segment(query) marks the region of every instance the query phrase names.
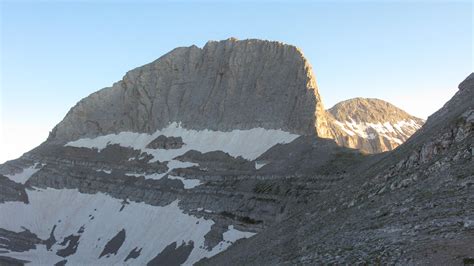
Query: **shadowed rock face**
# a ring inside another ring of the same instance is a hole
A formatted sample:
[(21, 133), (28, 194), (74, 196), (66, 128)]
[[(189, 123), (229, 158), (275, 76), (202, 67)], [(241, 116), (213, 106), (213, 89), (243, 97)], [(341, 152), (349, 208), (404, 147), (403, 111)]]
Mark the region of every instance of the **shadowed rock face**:
[(149, 266), (167, 265), (172, 266), (178, 266), (185, 262), (194, 247), (194, 242), (186, 243), (183, 242), (178, 248), (176, 242), (174, 242), (169, 245), (164, 249), (154, 258), (146, 264)]
[(25, 191), (25, 189), (24, 185), (11, 181), (9, 178), (2, 175), (0, 175), (0, 203), (6, 202), (9, 201), (21, 201), (25, 203), (28, 203), (28, 197)]
[(123, 228), (121, 231), (116, 234), (105, 246), (102, 252), (99, 257), (99, 258), (104, 256), (114, 254), (116, 255), (118, 250), (119, 250), (125, 240), (126, 236), (126, 232)]
[(3, 265), (18, 266), (16, 265), (21, 266), (25, 265), (28, 261), (16, 259), (4, 256), (0, 256), (0, 263)]
[(311, 67), (298, 48), (277, 42), (257, 40), (242, 40), (229, 39), (221, 42), (210, 41), (202, 49), (195, 46), (177, 48), (153, 62), (128, 72), (122, 80), (85, 98), (72, 108), (61, 123), (57, 125), (50, 136), (49, 140), (65, 141), (123, 131), (144, 132), (153, 132), (166, 126), (171, 122), (180, 122), (183, 127), (193, 129), (207, 129), (224, 131), (260, 127), (268, 129), (281, 129), (286, 131), (308, 135), (315, 133), (315, 129), (322, 128), (320, 134), (324, 134), (325, 115)]
[(181, 137), (168, 137), (161, 135), (155, 139), (147, 145), (147, 148), (154, 149), (178, 149), (182, 147), (183, 146), (183, 142)]
[(140, 248), (139, 250), (136, 246), (135, 248), (131, 250), (125, 259), (124, 262), (127, 262), (128, 260), (135, 259), (139, 257), (142, 249)]
[(237, 243), (224, 252), (208, 260), (200, 261), (204, 265), (287, 265), (352, 264), (427, 264), (460, 265), (472, 262), (474, 235), (474, 208), (467, 207), (474, 199), (474, 73), (459, 85), (458, 93), (438, 111), (429, 117), (425, 125), (406, 142), (393, 151), (378, 155), (372, 155), (339, 186), (333, 187), (311, 199), (314, 205), (295, 210), (294, 214), (266, 229), (255, 236)]
[(5, 248), (11, 251), (17, 252), (21, 252), (26, 251), (32, 249), (36, 249), (36, 245), (43, 242), (36, 235), (28, 230), (26, 230), (19, 232), (14, 232), (6, 230), (0, 228), (0, 246)]
[(67, 257), (75, 253), (77, 250), (80, 238), (80, 235), (74, 235), (72, 234), (66, 237), (65, 237), (62, 243), (60, 243), (61, 246), (65, 246), (65, 248), (58, 250), (56, 254), (59, 256), (63, 257)]

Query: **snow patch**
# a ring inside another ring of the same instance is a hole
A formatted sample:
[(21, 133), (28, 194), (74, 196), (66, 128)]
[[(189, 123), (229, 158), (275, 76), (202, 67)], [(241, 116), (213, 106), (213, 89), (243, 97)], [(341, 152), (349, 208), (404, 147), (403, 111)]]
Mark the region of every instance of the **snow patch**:
[(261, 168), (267, 164), (268, 163), (260, 162), (255, 162), (255, 169), (257, 170)]
[(223, 233), (223, 241), (219, 242), (211, 251), (212, 256), (221, 252), (225, 250), (230, 246), (236, 242), (238, 240), (243, 238), (247, 238), (251, 237), (257, 233), (241, 231), (236, 229), (235, 230), (233, 225), (229, 225), (227, 231)]
[(356, 135), (362, 138), (369, 139), (375, 139), (379, 136), (387, 139), (399, 144), (401, 144), (407, 139), (421, 127), (417, 122), (411, 119), (409, 120), (401, 120), (396, 123), (392, 124), (390, 122), (378, 123), (371, 123), (361, 122), (359, 123), (350, 118), (349, 121), (335, 121), (336, 125), (337, 125), (347, 134), (351, 136), (355, 136)]
[(162, 178), (167, 174), (165, 173), (156, 173), (152, 174), (144, 175), (145, 180), (146, 179), (149, 179), (158, 180)]
[(147, 174), (143, 173), (125, 173), (126, 176), (130, 176), (137, 177), (144, 176)]
[[(225, 152), (235, 157), (240, 156), (248, 160), (253, 160), (275, 145), (281, 143), (288, 143), (300, 136), (280, 130), (257, 128), (246, 130), (234, 130), (229, 132), (225, 132), (208, 130), (192, 130), (183, 128), (174, 121), (166, 128), (159, 130), (152, 134), (128, 132), (123, 132), (116, 134), (111, 134), (94, 138), (84, 138), (69, 142), (65, 146), (103, 149), (110, 144), (119, 144), (120, 146), (133, 148), (152, 155), (154, 157), (151, 162), (158, 161), (169, 161), (190, 150), (195, 150), (203, 153), (218, 150)], [(181, 137), (184, 143), (183, 147), (176, 149), (149, 149), (145, 147), (161, 134), (167, 137)]]
[(112, 172), (111, 170), (110, 170), (99, 169), (95, 171), (98, 172), (103, 172), (109, 174), (113, 173)]
[(30, 177), (41, 169), (41, 167), (38, 167), (39, 163), (35, 163), (35, 164), (27, 168), (25, 168), (19, 173), (8, 175), (4, 175), (7, 177), (11, 180), (17, 183), (25, 184), (25, 183)]
[(176, 160), (172, 160), (167, 163), (168, 170), (169, 168), (168, 172), (172, 171), (174, 169), (183, 168), (187, 168), (195, 166), (199, 166), (199, 164), (195, 163), (188, 162), (184, 162)]
[(242, 238), (249, 238), (256, 234), (252, 232), (246, 232), (235, 229), (233, 225), (229, 225), (228, 227), (228, 231), (226, 231), (223, 235), (224, 242), (225, 241), (231, 242), (233, 243), (238, 240)]
[[(146, 179), (151, 179), (158, 180), (162, 178), (167, 174), (171, 172), (173, 169), (182, 168), (186, 168), (194, 166), (199, 166), (199, 164), (195, 163), (187, 162), (183, 162), (176, 160), (172, 160), (167, 163), (168, 171), (164, 173), (156, 173), (152, 174), (140, 173), (127, 173), (124, 175), (138, 177), (142, 176)], [(175, 179), (180, 179), (178, 178), (174, 178)], [(172, 178), (170, 178), (170, 179), (174, 179)]]
[(184, 188), (187, 189), (191, 189), (195, 187), (200, 185), (201, 183), (202, 182), (198, 179), (186, 179), (182, 177), (169, 175), (168, 178), (171, 179), (175, 179), (179, 180), (184, 184)]
[[(242, 232), (229, 227), (229, 231), (224, 234), (224, 240), (220, 248), (209, 251), (205, 248), (204, 237), (211, 229), (214, 221), (185, 214), (178, 206), (178, 200), (164, 207), (148, 205), (144, 203), (130, 202), (123, 208), (122, 200), (110, 197), (103, 193), (91, 194), (83, 194), (74, 189), (64, 189), (60, 190), (50, 188), (35, 190), (26, 190), (31, 203), (27, 204), (20, 202), (7, 202), (0, 205), (0, 228), (16, 232), (21, 232), (26, 228), (42, 239), (47, 239), (56, 224), (54, 235), (57, 241), (49, 251), (42, 245), (37, 245), (36, 249), (23, 252), (12, 252), (0, 246), (0, 252), (7, 256), (30, 261), (37, 265), (52, 265), (65, 258), (56, 255), (57, 250), (65, 248), (59, 244), (68, 236), (72, 234), (80, 236), (76, 253), (67, 257), (68, 263), (75, 265), (81, 264), (86, 265), (112, 265), (123, 264), (125, 259), (131, 250), (137, 247), (142, 249), (140, 256), (130, 262), (141, 265), (147, 263), (171, 243), (194, 242), (194, 248), (184, 264), (190, 265), (205, 257), (210, 257), (224, 250), (237, 239), (253, 235), (253, 233)], [(101, 252), (106, 244), (123, 228), (126, 233), (126, 238), (116, 255), (106, 256), (98, 259)], [(84, 232), (78, 232), (82, 226)]]
[(336, 124), (347, 134), (351, 136), (354, 136), (355, 134), (356, 133), (350, 130), (351, 129), (346, 128), (346, 124), (339, 121), (335, 121)]
[(202, 207), (198, 208), (195, 210), (201, 212), (202, 211), (206, 213), (214, 213), (214, 211), (202, 208)]

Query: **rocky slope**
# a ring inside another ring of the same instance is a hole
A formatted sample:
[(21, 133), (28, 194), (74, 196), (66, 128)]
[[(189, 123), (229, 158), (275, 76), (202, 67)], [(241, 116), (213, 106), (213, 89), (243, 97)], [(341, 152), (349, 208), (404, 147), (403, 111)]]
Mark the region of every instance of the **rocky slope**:
[(368, 153), (377, 153), (392, 150), (404, 142), (423, 125), (424, 121), (411, 115), (389, 103), (378, 99), (355, 98), (338, 103), (328, 110), (333, 134), (331, 138), (335, 139), (337, 143), (346, 147), (358, 149)]
[[(122, 80), (81, 100), (54, 129), (45, 143), (17, 159), (0, 166), (2, 197), (0, 224), (1, 253), (6, 253), (0, 260), (9, 263), (30, 261), (37, 264), (89, 264), (93, 263), (110, 264), (190, 264), (223, 251), (239, 239), (252, 236), (287, 214), (308, 194), (326, 190), (341, 179), (327, 174), (337, 169), (342, 172), (344, 168), (336, 158), (341, 157), (358, 160), (363, 157), (356, 152), (343, 149), (331, 142), (315, 138), (316, 134), (324, 135), (327, 128), (326, 118), (310, 65), (296, 47), (276, 42), (253, 40), (240, 41), (230, 39), (222, 42), (208, 42), (202, 49), (197, 47), (178, 48), (151, 63), (128, 72)], [(309, 184), (307, 173), (319, 170), (321, 183)]]
[[(156, 61), (127, 73), (121, 81), (81, 100), (52, 131), (47, 141), (18, 159), (0, 164), (0, 263), (69, 264), (113, 264), (186, 265), (203, 262), (235, 245), (225, 256), (217, 256), (214, 262), (236, 264), (351, 262), (358, 257), (369, 260), (378, 259), (379, 250), (369, 245), (378, 243), (373, 235), (385, 237), (383, 246), (387, 252), (396, 252), (386, 246), (398, 239), (376, 226), (383, 222), (379, 209), (390, 208), (387, 198), (374, 203), (371, 199), (375, 189), (384, 197), (397, 197), (396, 191), (405, 191), (404, 200), (417, 191), (399, 189), (422, 178), (403, 181), (411, 176), (395, 167), (408, 165), (409, 152), (419, 151), (415, 157), (422, 170), (434, 163), (434, 159), (464, 147), (449, 170), (464, 162), (463, 171), (470, 166), (465, 150), (471, 139), (469, 114), (463, 121), (464, 109), (473, 105), (469, 82), (458, 102), (433, 118), (406, 144), (389, 154), (367, 155), (357, 150), (339, 146), (333, 140), (321, 137), (335, 136), (334, 117), (324, 110), (310, 66), (298, 48), (276, 42), (230, 39), (222, 42), (209, 42), (203, 47), (177, 48)], [(465, 136), (445, 154), (438, 141), (423, 152), (426, 138), (438, 135), (439, 125), (459, 126), (451, 121), (459, 121)], [(340, 241), (357, 250), (345, 256), (339, 255)], [(359, 229), (375, 230), (365, 238), (357, 233)], [(327, 245), (321, 246), (316, 239), (325, 237)], [(426, 211), (427, 222), (434, 215)], [(300, 238), (292, 240), (292, 231)], [(350, 235), (349, 228), (355, 228), (354, 235)], [(423, 207), (414, 204), (416, 212)], [(361, 217), (354, 221), (349, 217)], [(362, 210), (364, 215), (355, 215)]]
[[(183, 147), (176, 149), (159, 149), (151, 151), (135, 147), (125, 147), (126, 143), (108, 139), (105, 146), (87, 142), (95, 148), (80, 147), (78, 142), (65, 145), (45, 144), (17, 159), (1, 166), (0, 172), (10, 179), (0, 184), (4, 193), (0, 207), (0, 236), (1, 250), (6, 253), (1, 261), (28, 261), (38, 264), (70, 263), (75, 264), (120, 264), (124, 263), (153, 265), (163, 263), (169, 265), (190, 264), (223, 251), (239, 239), (251, 236), (290, 214), (298, 205), (307, 203), (310, 196), (340, 185), (349, 163), (361, 161), (365, 158), (355, 151), (345, 149), (328, 140), (305, 137), (290, 138), (291, 143), (271, 145), (260, 154), (253, 149), (257, 140), (248, 135), (244, 139), (252, 143), (252, 147), (240, 145), (237, 151), (233, 145), (213, 146), (211, 141), (199, 146), (206, 139), (223, 139), (223, 143), (235, 141), (235, 136), (190, 137), (187, 132), (182, 135)], [(156, 155), (164, 161), (154, 161)], [(167, 137), (174, 143), (176, 138)], [(166, 161), (165, 155), (173, 159)]]
[(316, 195), (310, 199), (314, 204), (304, 206), (287, 218), (249, 239), (238, 243), (225, 252), (201, 263), (217, 265), (228, 264), (232, 265), (319, 264), (411, 264), (468, 265), (474, 262), (474, 210), (470, 205), (474, 200), (473, 192), (474, 174), (474, 72), (459, 87), (458, 93), (442, 108), (428, 119), (425, 125), (404, 144), (394, 151), (377, 156), (370, 156), (363, 163), (356, 165), (342, 186), (338, 186)]

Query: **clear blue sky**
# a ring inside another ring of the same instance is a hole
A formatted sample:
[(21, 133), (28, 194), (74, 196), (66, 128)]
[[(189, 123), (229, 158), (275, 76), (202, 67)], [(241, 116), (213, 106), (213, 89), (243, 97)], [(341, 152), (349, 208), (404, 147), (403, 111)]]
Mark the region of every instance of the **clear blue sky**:
[(330, 107), (341, 100), (359, 96), (382, 98), (423, 119), (443, 105), (457, 90), (457, 84), (473, 70), (473, 2), (420, 1), (324, 2), (266, 1), (258, 3), (233, 1), (226, 3), (207, 1), (178, 2), (122, 1), (118, 3), (86, 1), (43, 1), (38, 3), (23, 1), (0, 1), (1, 13), (1, 108), (0, 163), (33, 147), (46, 138), (49, 130), (62, 119), (69, 109), (81, 98), (122, 78), (126, 71), (154, 60), (177, 46), (204, 45), (207, 40), (221, 40), (232, 36), (239, 39), (258, 38), (282, 41), (300, 47), (313, 65), (325, 106)]

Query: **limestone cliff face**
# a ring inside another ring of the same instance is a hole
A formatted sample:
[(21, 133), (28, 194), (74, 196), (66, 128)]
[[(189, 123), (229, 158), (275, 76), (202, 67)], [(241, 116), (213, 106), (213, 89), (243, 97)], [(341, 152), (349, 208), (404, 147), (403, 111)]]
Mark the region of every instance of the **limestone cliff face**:
[(422, 126), (424, 122), (422, 119), (413, 116), (387, 102), (377, 99), (355, 98), (338, 103), (328, 110), (328, 114), (329, 126), (332, 131), (329, 137), (334, 138), (338, 144), (346, 147), (358, 149), (368, 153), (377, 153), (392, 150), (404, 142)]
[(151, 133), (163, 128), (174, 122), (180, 123), (182, 127), (190, 129), (206, 129), (224, 131), (255, 128), (278, 129), (302, 135), (316, 135), (320, 137), (334, 139), (339, 145), (359, 149), (365, 152), (374, 153), (391, 150), (401, 144), (422, 125), (423, 121), (381, 100), (357, 98), (339, 103), (329, 110), (325, 111), (311, 66), (299, 49), (293, 46), (277, 42), (251, 39), (239, 41), (233, 38), (223, 41), (210, 41), (202, 49), (195, 46), (177, 48), (153, 62), (129, 71), (122, 80), (83, 99), (71, 109), (64, 119), (53, 130), (48, 141), (65, 142), (86, 137), (92, 137), (125, 131)]
[(298, 48), (278, 42), (255, 40), (237, 40), (232, 38), (224, 41), (210, 41), (202, 49), (194, 46), (175, 49), (153, 62), (128, 72), (122, 80), (85, 98), (72, 108), (61, 123), (56, 126), (48, 140), (64, 141), (124, 131), (143, 132), (153, 132), (166, 126), (171, 122), (179, 122), (183, 127), (195, 129), (207, 129), (224, 131), (262, 127), (268, 129), (279, 129), (304, 135), (311, 135), (319, 130), (324, 136), (326, 122), (323, 108), (311, 67)]

